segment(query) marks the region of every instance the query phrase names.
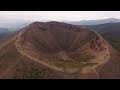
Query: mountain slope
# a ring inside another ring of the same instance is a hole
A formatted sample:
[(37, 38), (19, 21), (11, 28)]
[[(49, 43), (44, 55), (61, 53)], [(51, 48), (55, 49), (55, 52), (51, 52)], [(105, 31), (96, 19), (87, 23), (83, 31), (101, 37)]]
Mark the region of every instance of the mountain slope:
[[(120, 58), (118, 52), (113, 49), (99, 34), (86, 28), (81, 27), (63, 23), (55, 22), (49, 22), (45, 23), (39, 22), (34, 22), (21, 30), (21, 31), (15, 33), (7, 39), (1, 42), (0, 43), (0, 55), (0, 78), (20, 78), (18, 79), (27, 78), (48, 78), (46, 79), (53, 78), (60, 78), (58, 79), (67, 78), (77, 78), (81, 79), (86, 78), (94, 78), (98, 79), (105, 78), (120, 78), (120, 72), (117, 72), (120, 70), (119, 66), (120, 64), (115, 62), (119, 62)], [(114, 72), (111, 72), (111, 76), (109, 75), (111, 66), (117, 66), (112, 68)], [(115, 55), (113, 56), (110, 55)]]
[(2, 28), (0, 28), (0, 38), (9, 33), (8, 29)]
[(119, 32), (120, 34), (120, 23), (107, 23), (107, 24), (93, 25), (87, 25), (86, 27), (92, 28), (91, 29), (96, 31), (102, 35), (108, 42), (109, 40), (109, 44), (110, 42), (114, 48), (119, 51), (120, 51), (120, 37)]
[(58, 78), (56, 72), (54, 72), (50, 69), (38, 64), (38, 63), (32, 61), (28, 58), (19, 53), (16, 48), (15, 43), (15, 42), (17, 38), (18, 33), (16, 34), (12, 37), (9, 37), (9, 39), (4, 41), (2, 41), (4, 42), (0, 44), (0, 51), (3, 51), (1, 52), (0, 53), (0, 78), (3, 79), (1, 78), (8, 79), (30, 79), (34, 78), (32, 79), (36, 78), (40, 79), (51, 78)]

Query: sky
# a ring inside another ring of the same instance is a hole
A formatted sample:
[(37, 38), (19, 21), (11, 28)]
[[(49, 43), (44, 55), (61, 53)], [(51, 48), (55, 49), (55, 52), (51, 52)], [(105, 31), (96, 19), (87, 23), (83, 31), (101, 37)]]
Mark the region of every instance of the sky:
[(0, 22), (4, 23), (9, 22), (13, 22), (17, 20), (21, 20), (22, 22), (22, 20), (35, 21), (48, 21), (46, 20), (50, 21), (52, 20), (53, 21), (74, 21), (89, 20), (105, 19), (108, 18), (120, 18), (120, 11), (0, 11)]

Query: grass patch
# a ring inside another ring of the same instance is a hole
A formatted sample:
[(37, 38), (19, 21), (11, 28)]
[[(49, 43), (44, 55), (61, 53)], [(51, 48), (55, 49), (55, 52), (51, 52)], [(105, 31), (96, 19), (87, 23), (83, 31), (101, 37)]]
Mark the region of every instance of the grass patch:
[[(17, 51), (13, 43), (11, 43), (9, 44), (0, 51), (0, 61), (1, 65), (0, 66), (0, 70), (4, 68), (7, 68), (10, 64), (11, 66), (11, 63), (15, 62), (19, 59), (20, 55)], [(17, 59), (16, 60), (16, 58), (17, 58)]]
[[(72, 57), (70, 60), (66, 61), (62, 60), (62, 58), (55, 56), (54, 56), (49, 60), (57, 66), (61, 68), (80, 68), (86, 66), (91, 66), (96, 64), (97, 63), (92, 63), (89, 61), (95, 57), (89, 54), (83, 53), (81, 54), (80, 54), (75, 57), (73, 56), (75, 55), (71, 55)], [(73, 59), (73, 57), (74, 57), (74, 58)]]
[(14, 78), (17, 79), (45, 79), (52, 78), (53, 77), (53, 73), (52, 70), (49, 69), (45, 67), (34, 62), (30, 62), (23, 60), (19, 61), (21, 62), (16, 66), (16, 74)]
[(120, 40), (115, 40), (111, 38), (105, 38), (107, 41), (108, 39), (108, 41), (116, 50), (120, 52)]

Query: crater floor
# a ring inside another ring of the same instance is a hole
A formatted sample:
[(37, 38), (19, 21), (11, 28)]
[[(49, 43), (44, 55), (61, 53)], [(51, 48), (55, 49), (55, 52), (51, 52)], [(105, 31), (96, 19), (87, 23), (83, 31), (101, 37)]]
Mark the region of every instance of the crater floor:
[(96, 69), (97, 67), (105, 64), (109, 60), (110, 56), (110, 54), (107, 42), (98, 34), (96, 32), (92, 31), (87, 28), (85, 28), (78, 26), (63, 23), (55, 22), (49, 22), (45, 23), (39, 22), (35, 22), (26, 27), (19, 33), (16, 43), (15, 42), (18, 51), (22, 54), (35, 61), (46, 66), (56, 70), (68, 73), (74, 73), (78, 72), (83, 73), (95, 72), (96, 74)]

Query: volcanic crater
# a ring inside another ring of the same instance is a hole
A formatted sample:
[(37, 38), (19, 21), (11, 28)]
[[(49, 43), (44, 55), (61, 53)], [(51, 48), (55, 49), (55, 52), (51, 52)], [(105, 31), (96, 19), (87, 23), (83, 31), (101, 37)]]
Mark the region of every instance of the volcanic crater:
[(63, 23), (52, 21), (50, 22), (35, 22), (24, 28), (22, 30), (19, 34), (17, 40), (15, 44), (19, 52), (31, 59), (37, 62), (47, 66), (53, 69), (68, 73), (74, 73), (78, 72), (87, 73), (92, 71), (94, 72), (98, 66), (105, 64), (109, 59), (110, 55), (108, 45), (107, 43), (100, 35), (93, 31), (87, 28), (79, 26)]

